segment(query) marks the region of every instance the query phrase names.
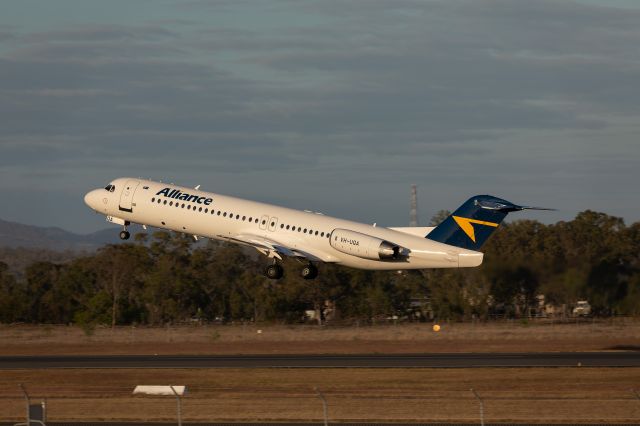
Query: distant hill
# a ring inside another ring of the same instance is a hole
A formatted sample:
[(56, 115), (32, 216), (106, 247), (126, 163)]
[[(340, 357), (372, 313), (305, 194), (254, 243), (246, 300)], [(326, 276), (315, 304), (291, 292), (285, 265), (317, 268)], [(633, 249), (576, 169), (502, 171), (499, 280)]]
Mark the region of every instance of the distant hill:
[(58, 251), (63, 251), (86, 252), (96, 250), (105, 244), (120, 243), (118, 236), (118, 228), (114, 227), (85, 235), (76, 234), (56, 227), (40, 227), (5, 221), (0, 219), (0, 247), (11, 248), (17, 248), (40, 249)]
[[(91, 255), (97, 250), (107, 244), (118, 244), (123, 242), (119, 237), (119, 227), (115, 226), (85, 235), (77, 234), (55, 227), (41, 227), (0, 220), (0, 262), (6, 263), (12, 272), (19, 277), (23, 277), (24, 267), (38, 261), (44, 261), (56, 263), (63, 263), (82, 256)], [(144, 232), (140, 225), (133, 225), (129, 227), (132, 237), (128, 242), (134, 242), (133, 237), (137, 232)], [(202, 238), (192, 246), (197, 247), (207, 244), (208, 239)], [(258, 252), (251, 248), (242, 248), (252, 256), (257, 256)], [(152, 233), (158, 229), (153, 228), (146, 232)]]

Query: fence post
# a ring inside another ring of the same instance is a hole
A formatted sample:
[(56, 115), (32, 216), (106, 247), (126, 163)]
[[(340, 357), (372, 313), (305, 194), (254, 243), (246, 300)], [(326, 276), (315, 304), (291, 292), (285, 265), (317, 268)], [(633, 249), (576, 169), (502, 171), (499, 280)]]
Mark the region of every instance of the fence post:
[(26, 403), (26, 413), (27, 425), (30, 426), (30, 398), (25, 388), (21, 382), (19, 385), (24, 395), (24, 396)]
[(480, 408), (480, 422), (481, 426), (484, 426), (484, 404), (482, 399), (472, 387), (470, 390), (474, 395), (477, 400), (478, 400)]
[(328, 426), (328, 411), (326, 399), (322, 393), (321, 393), (317, 387), (314, 387), (314, 391), (315, 390), (317, 395), (320, 399), (322, 401), (323, 407), (324, 426)]
[(177, 412), (178, 422), (178, 426), (182, 426), (181, 411), (181, 399), (179, 395), (176, 391), (172, 385), (170, 387), (176, 398), (177, 402)]

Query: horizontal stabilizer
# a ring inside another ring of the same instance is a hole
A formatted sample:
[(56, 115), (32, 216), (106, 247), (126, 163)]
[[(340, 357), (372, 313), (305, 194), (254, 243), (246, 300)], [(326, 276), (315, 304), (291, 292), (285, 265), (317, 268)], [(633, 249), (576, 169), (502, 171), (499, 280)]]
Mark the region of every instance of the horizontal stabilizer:
[(520, 206), (522, 210), (531, 210), (550, 211), (557, 211), (557, 209), (551, 208), (540, 207), (526, 206)]
[(389, 228), (389, 229), (407, 234), (416, 236), (423, 237), (429, 234), (436, 227), (391, 227), (393, 228)]

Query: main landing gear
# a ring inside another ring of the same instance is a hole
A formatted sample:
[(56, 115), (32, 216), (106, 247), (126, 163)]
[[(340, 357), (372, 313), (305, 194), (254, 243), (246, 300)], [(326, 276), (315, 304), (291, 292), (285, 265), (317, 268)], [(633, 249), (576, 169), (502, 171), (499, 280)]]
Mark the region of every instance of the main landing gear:
[[(265, 274), (267, 278), (276, 280), (282, 278), (284, 272), (282, 266), (277, 263), (273, 263), (265, 268)], [(317, 267), (310, 263), (302, 267), (300, 274), (303, 279), (308, 280), (312, 280), (318, 276), (318, 271)]]
[(283, 274), (283, 267), (276, 263), (273, 264), (266, 267), (265, 274), (269, 279), (278, 279), (282, 278)]
[(301, 271), (301, 277), (304, 279), (308, 280), (315, 279), (318, 275), (318, 270), (313, 264), (309, 263), (309, 264), (303, 267)]

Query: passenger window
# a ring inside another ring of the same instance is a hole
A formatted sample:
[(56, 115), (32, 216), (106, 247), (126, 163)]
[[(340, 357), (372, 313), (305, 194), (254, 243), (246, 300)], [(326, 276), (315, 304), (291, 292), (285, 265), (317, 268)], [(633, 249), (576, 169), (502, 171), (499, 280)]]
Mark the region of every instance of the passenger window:
[(239, 220), (240, 216), (239, 214), (237, 215), (236, 216), (236, 220)]
[(318, 231), (316, 229), (315, 233), (316, 237), (318, 235)]
[(191, 205), (187, 205), (187, 209), (190, 210), (191, 209)]
[(246, 220), (246, 216), (243, 216), (242, 219), (244, 222)]
[(182, 202), (181, 208), (184, 208), (185, 206), (184, 202), (183, 204)]
[(155, 197), (153, 197), (151, 201), (154, 202), (155, 202)]
[(115, 190), (115, 186), (111, 186), (110, 192), (114, 192)]
[(290, 229), (290, 225), (286, 225), (286, 229), (289, 230)]
[(304, 227), (303, 233), (307, 233), (307, 229), (305, 228)]
[(225, 211), (223, 214), (223, 217), (226, 217), (227, 215), (227, 214)]
[(321, 237), (324, 237), (324, 232), (322, 232), (321, 235)]
[(217, 214), (219, 217), (221, 215), (221, 211), (218, 211)]
[(297, 229), (298, 232), (301, 232), (301, 229), (303, 228), (299, 227)]
[(167, 200), (164, 200), (163, 203), (165, 206), (167, 204)]
[(170, 201), (169, 204), (171, 206), (173, 206), (173, 201)]
[(162, 200), (160, 198), (159, 200), (158, 198), (157, 203), (160, 204)]
[(280, 228), (283, 229), (284, 228), (284, 224), (280, 224)]

